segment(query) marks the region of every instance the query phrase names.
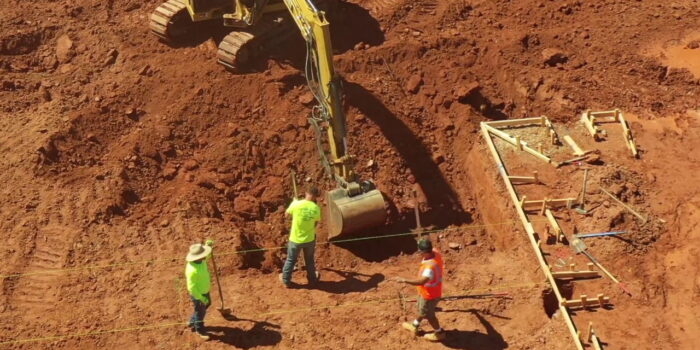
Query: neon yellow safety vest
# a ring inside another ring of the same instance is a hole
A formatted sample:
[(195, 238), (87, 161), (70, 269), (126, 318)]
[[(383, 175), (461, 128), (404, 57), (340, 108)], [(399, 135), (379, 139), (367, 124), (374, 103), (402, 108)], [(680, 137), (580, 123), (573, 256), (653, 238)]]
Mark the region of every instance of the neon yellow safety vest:
[(292, 224), (290, 232), (290, 241), (299, 244), (313, 241), (316, 237), (316, 223), (321, 219), (321, 211), (319, 206), (312, 201), (303, 199), (301, 200), (293, 200), (286, 212), (292, 216)]
[(186, 266), (185, 272), (187, 283), (187, 291), (196, 299), (203, 302), (206, 302), (204, 295), (210, 291), (210, 275), (208, 269), (206, 260), (199, 263), (188, 262)]

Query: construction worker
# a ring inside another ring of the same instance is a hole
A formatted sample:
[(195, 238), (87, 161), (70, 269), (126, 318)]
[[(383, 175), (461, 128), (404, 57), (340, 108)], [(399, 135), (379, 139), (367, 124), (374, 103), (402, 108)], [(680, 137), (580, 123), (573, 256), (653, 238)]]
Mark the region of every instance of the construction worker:
[(432, 333), (426, 333), (422, 336), (429, 341), (440, 341), (444, 339), (445, 335), (444, 331), (441, 327), (435, 313), (436, 307), (442, 295), (442, 287), (444, 266), (442, 256), (437, 250), (433, 249), (430, 239), (422, 239), (418, 241), (418, 249), (421, 254), (423, 259), (420, 266), (418, 279), (407, 279), (399, 277), (394, 279), (398, 282), (417, 286), (418, 292), (418, 316), (412, 323), (404, 322), (402, 326), (417, 335), (420, 333), (420, 327), (422, 319), (427, 319), (434, 330)]
[(292, 219), (286, 260), (279, 278), (288, 289), (291, 285), (292, 273), (300, 252), (303, 252), (304, 259), (306, 266), (308, 283), (312, 285), (318, 282), (319, 274), (316, 270), (314, 257), (315, 253), (316, 237), (316, 227), (321, 217), (321, 211), (319, 206), (314, 202), (319, 193), (318, 188), (311, 184), (305, 192), (305, 198), (298, 201), (295, 197), (292, 202), (286, 210), (285, 216), (291, 215)]
[(194, 244), (190, 246), (189, 251), (186, 257), (187, 265), (186, 263), (185, 273), (187, 284), (187, 288), (194, 306), (194, 312), (189, 322), (190, 329), (195, 332), (205, 341), (210, 339), (210, 336), (205, 332), (204, 319), (208, 308), (211, 304), (210, 293), (210, 283), (211, 279), (207, 264), (207, 261), (212, 251), (213, 242), (209, 240), (204, 244)]

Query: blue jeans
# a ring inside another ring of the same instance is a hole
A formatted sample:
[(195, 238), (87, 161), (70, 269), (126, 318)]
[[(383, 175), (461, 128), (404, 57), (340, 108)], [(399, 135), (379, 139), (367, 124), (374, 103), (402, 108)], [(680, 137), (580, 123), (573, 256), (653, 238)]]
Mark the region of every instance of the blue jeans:
[(288, 244), (287, 257), (283, 269), (283, 275), (282, 279), (285, 284), (291, 284), (291, 276), (301, 250), (303, 253), (306, 266), (307, 276), (309, 283), (313, 283), (317, 282), (316, 274), (315, 261), (314, 259), (316, 240), (305, 243), (295, 243), (291, 241)]
[(209, 304), (205, 304), (199, 300), (195, 299), (193, 296), (190, 296), (193, 302), (194, 306), (194, 312), (189, 322), (189, 326), (196, 332), (201, 333), (204, 331), (204, 320), (206, 313), (207, 309), (211, 304), (210, 293), (203, 294), (210, 302)]

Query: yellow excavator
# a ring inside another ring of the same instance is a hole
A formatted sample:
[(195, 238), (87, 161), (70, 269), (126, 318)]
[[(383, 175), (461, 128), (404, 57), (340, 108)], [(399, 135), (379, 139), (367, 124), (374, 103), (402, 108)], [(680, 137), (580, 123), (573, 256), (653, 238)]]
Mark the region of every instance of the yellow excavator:
[[(318, 149), (327, 175), (337, 183), (337, 187), (327, 193), (328, 210), (329, 240), (344, 234), (384, 224), (386, 217), (385, 201), (381, 193), (371, 181), (360, 181), (354, 169), (354, 156), (348, 154), (348, 144), (346, 128), (346, 119), (342, 105), (341, 79), (333, 70), (329, 24), (324, 13), (310, 0), (169, 0), (156, 8), (150, 18), (150, 30), (165, 42), (175, 42), (197, 30), (197, 23), (216, 21), (222, 21), (224, 26), (235, 28), (220, 42), (217, 54), (218, 62), (234, 72), (256, 59), (265, 46), (285, 38), (292, 28), (289, 17), (293, 20), (306, 42), (307, 52), (304, 72), (309, 86), (318, 104), (313, 108), (309, 121), (316, 131)], [(325, 130), (328, 139), (322, 138)]]

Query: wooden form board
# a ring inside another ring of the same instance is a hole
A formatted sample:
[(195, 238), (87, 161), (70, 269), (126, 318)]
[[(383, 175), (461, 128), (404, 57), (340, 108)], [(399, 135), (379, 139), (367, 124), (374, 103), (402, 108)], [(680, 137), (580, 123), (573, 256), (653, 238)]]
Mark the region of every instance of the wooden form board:
[(573, 150), (573, 154), (576, 156), (582, 156), (590, 152), (586, 151), (583, 151), (578, 144), (574, 141), (572, 137), (568, 135), (566, 135), (563, 137), (566, 142)]
[(570, 207), (575, 201), (576, 203), (576, 198), (564, 198), (562, 199), (555, 199), (533, 200), (526, 200), (522, 202), (522, 208), (525, 210), (539, 209), (546, 203), (545, 208), (551, 208), (565, 206)]
[(599, 294), (594, 298), (589, 298), (585, 295), (581, 295), (579, 299), (565, 300), (561, 301), (561, 305), (565, 306), (569, 308), (583, 308), (600, 307), (604, 307), (610, 303), (610, 298), (603, 295), (604, 294)]
[[(519, 203), (520, 201), (513, 185), (508, 177), (508, 173), (490, 135), (490, 129), (486, 123), (482, 122), (481, 125), (482, 134), (486, 141), (488, 147), (496, 163), (497, 167), (507, 189), (515, 208), (516, 212), (524, 227), (529, 240), (538, 260), (539, 264), (549, 283), (559, 303), (566, 300), (559, 289), (545, 258), (543, 253), (540, 248), (540, 243), (536, 238), (536, 233), (531, 222), (528, 219), (527, 215)], [(566, 306), (560, 304), (559, 308), (567, 327), (571, 334), (577, 350), (585, 350), (580, 338), (580, 333), (577, 329)]]
[(563, 231), (552, 213), (549, 209), (545, 209), (545, 215), (547, 218), (551, 226), (554, 231), (557, 243), (558, 242), (563, 242), (564, 235)]
[(566, 279), (587, 278), (591, 278), (600, 277), (599, 271), (553, 271), (552, 274), (556, 279)]
[(486, 123), (482, 121), (482, 129), (500, 138), (509, 143), (517, 148), (530, 154), (556, 167), (559, 165), (558, 163), (547, 156), (532, 148), (528, 146), (527, 142), (523, 141), (516, 137), (514, 137), (502, 131), (490, 126)]
[(623, 138), (627, 147), (629, 148), (632, 153), (633, 157), (638, 157), (638, 151), (630, 130), (629, 125), (626, 121), (621, 110), (615, 109), (616, 110), (594, 112), (588, 111), (582, 112), (581, 121), (589, 132), (596, 140), (600, 140), (603, 134), (603, 130), (599, 129), (595, 123), (614, 122), (618, 122), (621, 124), (623, 132)]

